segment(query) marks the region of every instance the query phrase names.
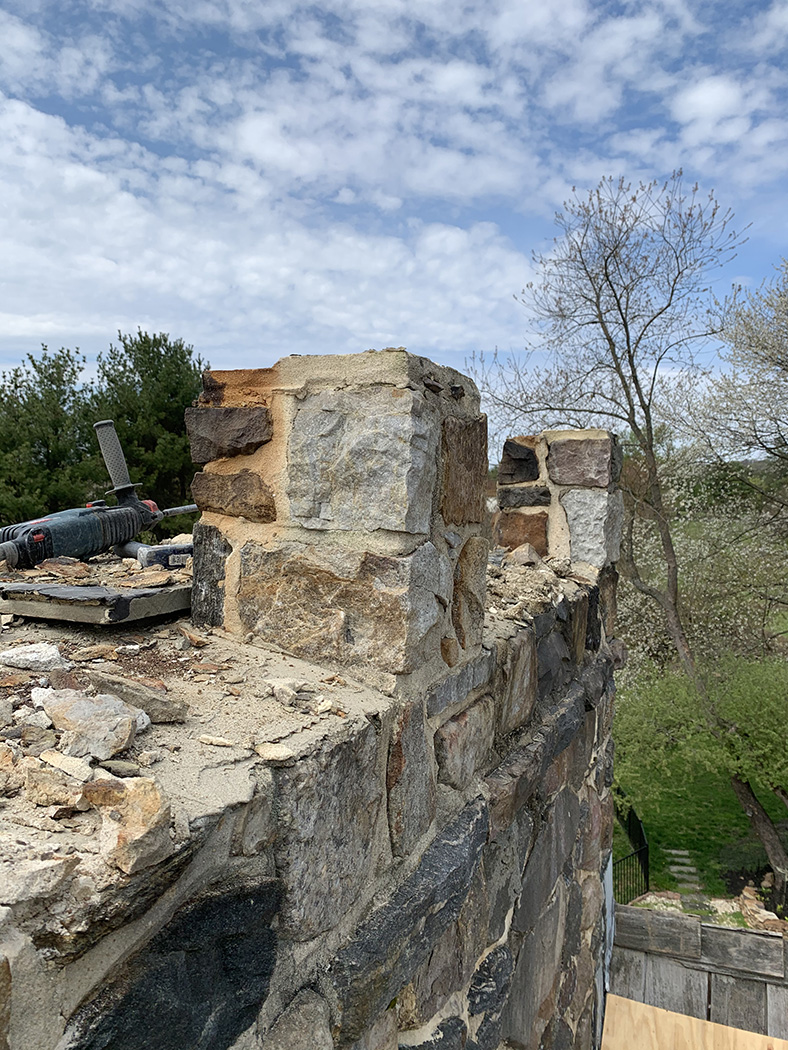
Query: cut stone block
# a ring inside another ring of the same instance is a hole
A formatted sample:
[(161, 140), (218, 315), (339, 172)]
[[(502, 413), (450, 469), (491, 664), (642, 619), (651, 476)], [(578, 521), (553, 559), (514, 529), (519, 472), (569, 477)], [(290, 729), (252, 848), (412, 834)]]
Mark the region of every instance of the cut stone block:
[(523, 485), (499, 485), (497, 491), (498, 506), (501, 510), (518, 508), (522, 507), (549, 506), (551, 502), (551, 494), (549, 489), (543, 486)]
[(243, 517), (250, 521), (261, 523), (268, 523), (276, 520), (276, 511), (273, 493), (259, 475), (246, 468), (236, 473), (224, 474), (200, 472), (196, 474), (192, 482), (192, 495), (199, 508), (204, 511), (212, 511), (236, 517)]
[(566, 909), (563, 886), (560, 882), (549, 904), (525, 937), (518, 957), (510, 992), (503, 1013), (502, 1035), (504, 1039), (511, 1038), (515, 1045), (536, 1049), (548, 1020), (556, 1014), (555, 997), (560, 976)]
[(484, 697), (443, 725), (435, 734), (435, 751), (439, 769), (438, 780), (462, 791), (469, 785), (477, 769), (481, 767), (487, 758), (493, 743), (495, 724), (495, 712), (492, 697)]
[(508, 643), (500, 646), (500, 662), (497, 669), (496, 686), (495, 694), (498, 699), (499, 709), (499, 732), (503, 735), (507, 735), (526, 723), (536, 702), (537, 690), (537, 669), (536, 646), (533, 632), (529, 630), (522, 630)]
[[(144, 1046), (172, 1050), (201, 1047), (230, 1047), (252, 1025), (266, 997), (276, 960), (276, 933), (270, 926), (279, 901), (279, 887), (274, 880), (262, 880), (242, 891), (224, 883), (186, 905), (131, 959), (123, 962), (115, 979), (102, 985), (95, 997), (79, 1008), (69, 1022), (64, 1042), (77, 1049), (111, 1047), (123, 1050)], [(156, 1033), (155, 1044), (149, 1033)]]
[(357, 900), (360, 887), (373, 877), (378, 846), (377, 824), (385, 799), (382, 771), (379, 767), (377, 734), (371, 723), (354, 737), (340, 744), (328, 745), (290, 766), (279, 767), (272, 770), (277, 789), (279, 829), (275, 847), (277, 871), (287, 888), (281, 916), (282, 928), (296, 940), (308, 940), (334, 927)]
[(192, 613), (193, 620), (198, 624), (214, 626), (221, 626), (224, 622), (224, 593), (223, 586), (226, 570), (226, 561), (233, 548), (219, 530), (213, 526), (197, 521), (193, 528), (194, 549), (193, 562), (193, 586), (191, 595)]
[(482, 522), (484, 515), (484, 487), (488, 470), (486, 417), (482, 416), (474, 420), (466, 420), (450, 417), (444, 421), (442, 442), (443, 448), (444, 471), (441, 502), (441, 512), (445, 522), (457, 525)]
[(539, 478), (539, 464), (535, 449), (535, 439), (531, 437), (519, 437), (506, 440), (504, 444), (498, 474), (498, 484), (514, 484), (522, 482), (534, 481)]
[(527, 863), (523, 877), (523, 888), (519, 906), (513, 919), (513, 929), (520, 931), (525, 931), (534, 927), (546, 901), (550, 899), (562, 869), (573, 848), (580, 821), (580, 806), (576, 794), (566, 788), (559, 793), (546, 824), (541, 830)]
[(581, 436), (550, 440), (547, 461), (548, 474), (553, 482), (560, 485), (607, 488), (612, 480), (612, 452), (613, 440), (609, 435), (605, 437), (593, 438)]
[(452, 590), (451, 563), (429, 542), (421, 545), (412, 555), (398, 557), (328, 548), (321, 550), (293, 544), (273, 551), (251, 541), (242, 548), (238, 611), (245, 629), (300, 656), (354, 663), (360, 660), (391, 673), (408, 673), (440, 650), (440, 640)]
[(481, 643), (484, 618), (484, 608), (486, 589), (486, 575), (489, 547), (487, 540), (481, 537), (470, 537), (464, 544), (455, 568), (451, 605), (451, 616), (456, 638), (462, 650), (472, 649)]
[(571, 489), (561, 495), (561, 502), (566, 512), (570, 532), (571, 562), (585, 562), (597, 568), (601, 568), (618, 561), (620, 554), (620, 544), (624, 511), (622, 494), (618, 492), (610, 494), (606, 491), (590, 489)]
[(342, 390), (323, 391), (304, 400), (297, 411), (288, 443), (288, 493), (292, 520), (308, 529), (370, 531), (381, 529), (424, 535), (429, 533), (433, 493), (437, 474), (438, 430), (433, 412), (421, 392), (398, 388), (380, 387), (359, 392)]
[(442, 830), (425, 852), (414, 872), (363, 922), (353, 940), (335, 955), (329, 975), (340, 1005), (340, 1045), (358, 1038), (383, 1011), (428, 958), (441, 936), (458, 917), (479, 864), (488, 829), (486, 804), (480, 798), (466, 806), (457, 817)]
[(221, 458), (250, 453), (271, 439), (273, 432), (271, 416), (267, 407), (202, 407), (186, 408), (185, 421), (191, 447), (192, 462), (202, 465)]
[(392, 848), (395, 855), (408, 856), (418, 840), (428, 829), (435, 815), (436, 801), (435, 777), (427, 745), (422, 701), (407, 703), (395, 721), (389, 750), (387, 772), (388, 814)]
[(548, 513), (544, 512), (529, 513), (515, 510), (504, 510), (495, 515), (493, 523), (493, 538), (497, 545), (513, 549), (528, 542), (540, 556), (546, 556), (548, 552), (547, 535)]

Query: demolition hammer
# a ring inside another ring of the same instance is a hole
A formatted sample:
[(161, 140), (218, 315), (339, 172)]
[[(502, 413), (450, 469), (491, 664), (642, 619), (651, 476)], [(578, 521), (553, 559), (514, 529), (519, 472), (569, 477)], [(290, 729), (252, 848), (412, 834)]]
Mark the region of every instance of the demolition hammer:
[(138, 486), (131, 483), (125, 458), (112, 420), (104, 420), (94, 424), (101, 452), (114, 487), (109, 492), (117, 498), (117, 505), (108, 506), (105, 500), (94, 500), (83, 507), (56, 512), (34, 520), (0, 528), (0, 559), (4, 559), (10, 568), (31, 568), (45, 559), (61, 556), (83, 559), (129, 543), (139, 532), (150, 528), (164, 518), (198, 510), (196, 504), (160, 510), (153, 500), (139, 500), (135, 490)]

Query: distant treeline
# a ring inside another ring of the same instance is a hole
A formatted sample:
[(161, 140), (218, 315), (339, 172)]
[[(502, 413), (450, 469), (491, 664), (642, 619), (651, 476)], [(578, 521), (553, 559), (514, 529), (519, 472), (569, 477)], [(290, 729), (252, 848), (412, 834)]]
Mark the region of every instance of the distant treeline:
[[(118, 334), (118, 344), (98, 355), (95, 378), (85, 379), (85, 358), (78, 351), (64, 348), (52, 352), (45, 346), (22, 365), (0, 375), (0, 525), (18, 522), (101, 498), (111, 486), (92, 428), (96, 420), (113, 419), (125, 453), (132, 482), (140, 483), (140, 497), (154, 499), (162, 508), (191, 502), (190, 485), (194, 472), (184, 425), (184, 411), (199, 394), (205, 362), (183, 340), (139, 330), (133, 335)], [(164, 521), (162, 528), (171, 535), (189, 525), (189, 519), (180, 517)]]

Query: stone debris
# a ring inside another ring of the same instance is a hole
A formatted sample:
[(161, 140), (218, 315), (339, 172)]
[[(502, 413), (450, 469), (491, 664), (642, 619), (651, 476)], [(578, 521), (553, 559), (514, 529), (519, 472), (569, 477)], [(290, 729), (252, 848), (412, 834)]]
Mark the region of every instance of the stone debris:
[(170, 835), (170, 806), (155, 781), (145, 777), (121, 779), (108, 775), (85, 785), (84, 793), (88, 802), (100, 810), (102, 817), (101, 837), (102, 852), (108, 862), (128, 875), (161, 862), (171, 854), (174, 848)]
[(150, 719), (141, 709), (130, 706), (113, 695), (103, 694), (88, 696), (85, 692), (70, 689), (56, 690), (35, 688), (33, 692), (34, 703), (40, 704), (56, 728), (62, 732), (61, 748), (65, 754), (78, 757), (91, 756), (99, 760), (106, 760), (130, 747), (137, 733), (145, 730), (150, 724)]
[(35, 671), (45, 672), (57, 668), (69, 669), (72, 665), (61, 656), (59, 648), (54, 643), (40, 643), (20, 646), (15, 648), (0, 651), (0, 663), (12, 667)]

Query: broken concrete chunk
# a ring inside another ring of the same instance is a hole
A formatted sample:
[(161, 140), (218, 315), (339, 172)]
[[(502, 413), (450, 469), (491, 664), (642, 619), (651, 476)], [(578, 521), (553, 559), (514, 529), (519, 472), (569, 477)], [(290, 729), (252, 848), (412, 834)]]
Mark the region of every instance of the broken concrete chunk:
[(188, 707), (185, 702), (169, 698), (160, 691), (135, 680), (97, 670), (90, 670), (88, 674), (89, 679), (96, 689), (104, 693), (108, 693), (145, 712), (154, 724), (184, 722), (188, 713)]
[(0, 651), (0, 662), (6, 666), (35, 671), (47, 671), (57, 668), (69, 669), (72, 665), (62, 657), (57, 646), (50, 643), (34, 643)]
[(77, 757), (92, 756), (100, 760), (105, 760), (126, 749), (133, 743), (140, 724), (145, 724), (139, 717), (145, 713), (125, 703), (114, 696), (102, 694), (90, 697), (83, 692), (72, 690), (46, 690), (34, 689), (34, 702), (40, 702), (56, 727), (62, 731), (61, 748), (64, 753)]

